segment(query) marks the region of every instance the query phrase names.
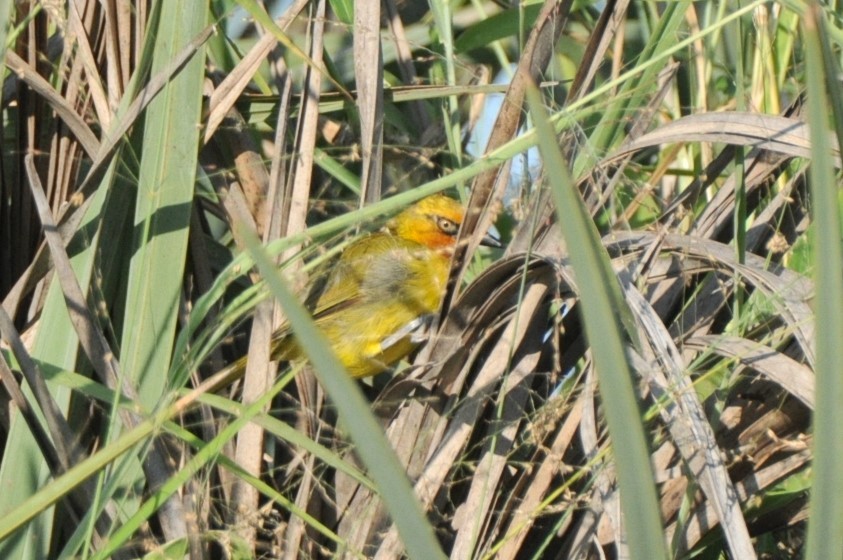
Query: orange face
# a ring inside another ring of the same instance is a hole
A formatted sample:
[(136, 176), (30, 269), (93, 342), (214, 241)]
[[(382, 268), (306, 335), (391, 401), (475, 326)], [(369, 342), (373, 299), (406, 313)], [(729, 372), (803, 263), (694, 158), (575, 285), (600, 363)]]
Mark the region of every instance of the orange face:
[(437, 194), (423, 199), (398, 215), (389, 224), (389, 229), (398, 236), (404, 239), (415, 242), (433, 249), (449, 249), (455, 244), (456, 236), (464, 216), (464, 208), (458, 201), (441, 194)]

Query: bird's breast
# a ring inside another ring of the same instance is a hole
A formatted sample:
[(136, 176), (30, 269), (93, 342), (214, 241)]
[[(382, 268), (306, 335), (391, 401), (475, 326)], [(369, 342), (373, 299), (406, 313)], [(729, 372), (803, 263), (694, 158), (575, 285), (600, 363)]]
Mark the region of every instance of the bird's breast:
[(364, 289), (370, 298), (386, 298), (394, 301), (396, 306), (401, 306), (400, 314), (413, 317), (437, 311), (444, 294), (450, 262), (446, 256), (426, 248), (409, 248), (403, 247), (394, 251), (388, 258), (376, 259), (367, 273), (367, 285)]

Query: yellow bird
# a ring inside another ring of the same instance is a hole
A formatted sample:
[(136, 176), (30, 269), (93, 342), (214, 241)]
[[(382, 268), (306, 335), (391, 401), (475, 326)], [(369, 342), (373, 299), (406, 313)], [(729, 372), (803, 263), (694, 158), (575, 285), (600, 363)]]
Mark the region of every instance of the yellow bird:
[[(456, 236), (464, 216), (464, 207), (452, 198), (439, 194), (426, 198), (405, 210), (388, 222), (384, 231), (369, 234), (349, 245), (333, 265), (321, 291), (310, 298), (316, 302), (309, 306), (315, 322), (326, 337), (346, 370), (354, 377), (366, 377), (382, 372), (410, 353), (419, 342), (413, 336), (423, 324), (425, 318), (437, 312), (444, 296)], [(303, 355), (287, 329), (281, 329), (272, 338), (272, 355), (275, 360), (297, 360)], [(488, 236), (482, 242), (487, 245), (501, 246), (495, 239)]]

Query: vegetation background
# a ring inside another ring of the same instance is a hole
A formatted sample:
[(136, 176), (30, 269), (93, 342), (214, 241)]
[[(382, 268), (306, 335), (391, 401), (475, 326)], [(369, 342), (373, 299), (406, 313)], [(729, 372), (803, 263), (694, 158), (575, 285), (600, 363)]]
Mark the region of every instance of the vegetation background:
[[(838, 149), (843, 122), (840, 76), (841, 12), (836, 2), (606, 0), (587, 2), (258, 0), (0, 0), (2, 155), (0, 159), (0, 447), (0, 558), (356, 557), (361, 558), (833, 558), (843, 549), (843, 377), (843, 294)], [(469, 209), (441, 319), (426, 345), (394, 374), (354, 383), (337, 366), (296, 297), (353, 235), (373, 229), (410, 202), (442, 189), (463, 198)], [(269, 364), (268, 338), (281, 323), (292, 325), (314, 367)], [(505, 250), (478, 252), (478, 239), (493, 222), (504, 235)], [(225, 366), (248, 353), (244, 378), (231, 379)]]

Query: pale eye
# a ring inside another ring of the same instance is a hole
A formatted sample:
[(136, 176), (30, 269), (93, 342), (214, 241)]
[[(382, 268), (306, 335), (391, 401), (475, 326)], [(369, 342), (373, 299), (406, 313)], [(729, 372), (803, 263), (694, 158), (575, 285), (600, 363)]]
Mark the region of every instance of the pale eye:
[(438, 217), (437, 222), (438, 228), (444, 233), (450, 235), (455, 235), (458, 230), (458, 226), (455, 222), (443, 217)]

